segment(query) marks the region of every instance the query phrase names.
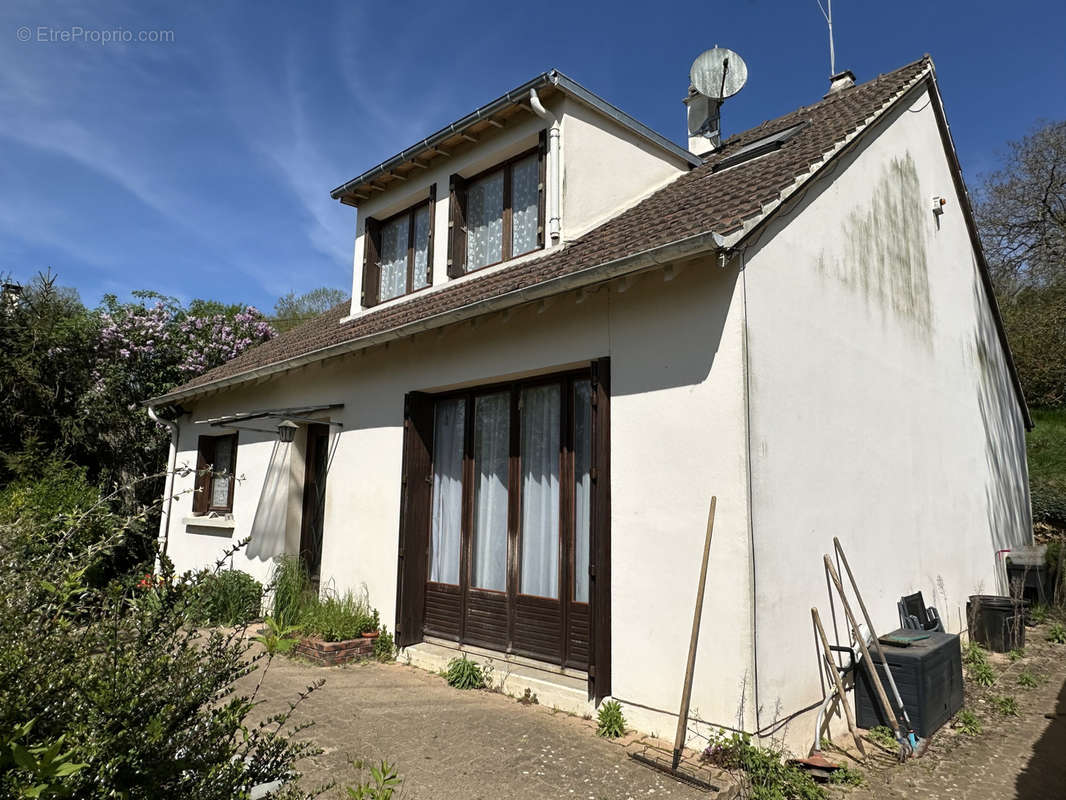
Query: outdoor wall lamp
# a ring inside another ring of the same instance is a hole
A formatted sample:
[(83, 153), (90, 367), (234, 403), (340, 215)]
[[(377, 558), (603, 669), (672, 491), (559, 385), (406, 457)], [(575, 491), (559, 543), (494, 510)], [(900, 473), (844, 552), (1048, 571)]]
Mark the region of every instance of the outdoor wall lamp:
[(283, 443), (291, 443), (294, 439), (298, 425), (290, 420), (283, 420), (278, 427), (278, 433), (279, 441)]

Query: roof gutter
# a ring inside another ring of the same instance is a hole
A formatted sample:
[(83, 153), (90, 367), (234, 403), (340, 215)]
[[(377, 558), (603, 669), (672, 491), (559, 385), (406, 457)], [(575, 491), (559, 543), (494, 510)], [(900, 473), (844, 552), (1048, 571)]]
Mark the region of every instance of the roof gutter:
[(631, 275), (697, 256), (719, 253), (726, 250), (725, 238), (715, 232), (707, 232), (688, 237), (598, 265), (543, 281), (490, 298), (484, 299), (380, 332), (311, 351), (301, 355), (184, 390), (176, 391), (145, 401), (151, 407), (170, 405), (196, 396), (267, 377), (312, 363), (354, 352), (426, 331), (538, 300), (568, 291), (606, 282), (619, 277)]

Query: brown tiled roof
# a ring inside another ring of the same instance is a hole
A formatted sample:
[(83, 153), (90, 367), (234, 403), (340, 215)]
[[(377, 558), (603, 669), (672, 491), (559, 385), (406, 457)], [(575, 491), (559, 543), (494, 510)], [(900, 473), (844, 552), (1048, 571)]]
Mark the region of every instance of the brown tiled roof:
[[(346, 303), (195, 378), (160, 399), (299, 358), (320, 350), (383, 332), (477, 302), (699, 234), (713, 232), (724, 235), (738, 231), (812, 168), (929, 68), (932, 64), (927, 57), (734, 136), (703, 163), (636, 205), (552, 253), (377, 309), (342, 324), (350, 306)], [(761, 157), (715, 173), (714, 165), (749, 143), (803, 122), (809, 123), (779, 149)]]

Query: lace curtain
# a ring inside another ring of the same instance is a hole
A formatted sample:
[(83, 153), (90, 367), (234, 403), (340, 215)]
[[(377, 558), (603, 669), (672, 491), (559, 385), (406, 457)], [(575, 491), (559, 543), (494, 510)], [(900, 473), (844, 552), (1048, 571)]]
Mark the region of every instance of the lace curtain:
[(383, 226), (381, 231), (380, 278), (380, 299), (383, 301), (397, 297), (406, 293), (407, 273), (407, 256), (410, 216), (404, 215)]
[(474, 456), (475, 463), (474, 533), (472, 583), (475, 587), (506, 592), (507, 584), (508, 478), (510, 394), (505, 392), (475, 398)]
[(539, 157), (534, 154), (515, 163), (512, 168), (512, 236), (511, 257), (521, 255), (536, 249), (539, 199)]
[(503, 171), (499, 170), (471, 184), (467, 190), (467, 268), (473, 270), (502, 260), (503, 204)]
[(590, 476), (591, 454), (591, 381), (583, 380), (574, 383), (574, 505), (575, 516), (574, 537), (575, 556), (574, 565), (574, 600), (578, 602), (588, 602), (589, 588), (588, 568), (589, 564), (591, 510), (591, 485)]
[(553, 598), (559, 597), (559, 519), (560, 387), (556, 384), (522, 389), (520, 404), (522, 484), (520, 591), (524, 594)]
[(436, 405), (434, 435), (434, 461), (431, 540), (430, 547), (430, 581), (451, 584), (459, 584), (459, 562), (461, 543), (462, 473), (465, 418), (465, 399), (441, 400)]
[(413, 282), (412, 290), (423, 288), (428, 285), (428, 252), (431, 208), (427, 204), (414, 213), (414, 249)]

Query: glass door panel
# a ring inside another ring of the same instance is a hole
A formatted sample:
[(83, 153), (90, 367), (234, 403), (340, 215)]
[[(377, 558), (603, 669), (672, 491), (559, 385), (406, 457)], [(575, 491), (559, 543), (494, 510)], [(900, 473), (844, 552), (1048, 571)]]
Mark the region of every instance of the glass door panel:
[(510, 429), (510, 395), (508, 391), (477, 397), (474, 402), (474, 496), (473, 541), (471, 569), (471, 587), (505, 592), (507, 588), (508, 484)]
[(561, 424), (561, 389), (559, 384), (522, 388), (520, 397), (521, 467), (520, 592), (524, 594), (555, 599), (559, 597), (560, 432)]
[(590, 380), (576, 380), (574, 384), (574, 419), (573, 423), (574, 461), (574, 602), (588, 603), (589, 581), (589, 555), (591, 512), (591, 428), (592, 424), (591, 385)]
[(462, 475), (465, 429), (465, 398), (441, 400), (436, 404), (434, 426), (433, 491), (432, 497), (429, 578), (431, 582), (459, 584), (462, 511)]

